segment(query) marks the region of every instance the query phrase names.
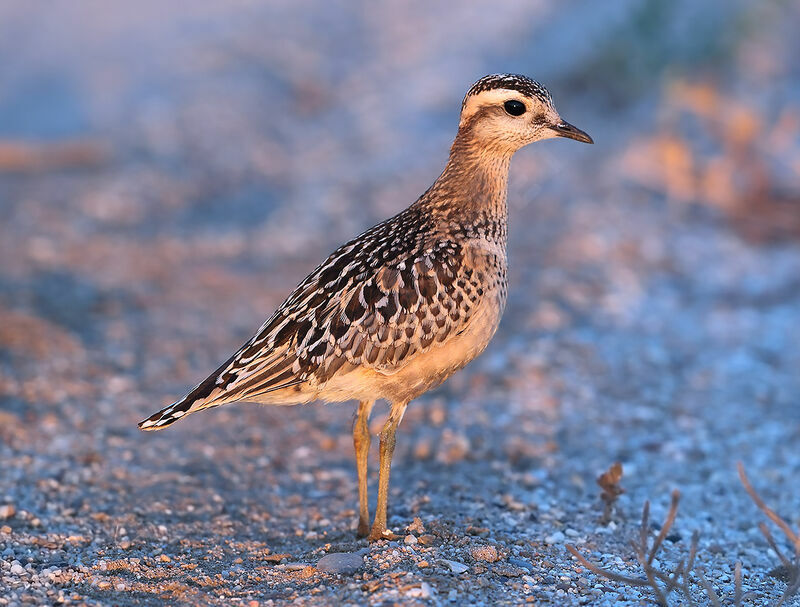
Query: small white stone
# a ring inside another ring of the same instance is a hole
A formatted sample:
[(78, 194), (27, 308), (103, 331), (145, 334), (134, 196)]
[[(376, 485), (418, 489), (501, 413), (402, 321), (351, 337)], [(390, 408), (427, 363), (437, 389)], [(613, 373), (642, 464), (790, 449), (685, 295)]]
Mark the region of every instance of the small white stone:
[(455, 561), (445, 559), (441, 559), (441, 562), (448, 566), (453, 573), (460, 574), (468, 571), (469, 567), (463, 563)]
[(409, 588), (405, 595), (409, 596), (409, 597), (425, 599), (430, 598), (432, 594), (432, 590), (430, 586), (427, 582), (422, 582), (419, 587), (415, 587)]
[(545, 542), (548, 544), (556, 544), (564, 542), (566, 537), (563, 532), (557, 531), (545, 537)]
[(418, 543), (418, 541), (417, 537), (412, 534), (408, 534), (410, 535), (406, 535), (404, 539), (404, 543), (408, 545), (414, 545)]
[(25, 574), (25, 570), (21, 565), (20, 563), (16, 562), (14, 562), (11, 567), (11, 574), (19, 576)]

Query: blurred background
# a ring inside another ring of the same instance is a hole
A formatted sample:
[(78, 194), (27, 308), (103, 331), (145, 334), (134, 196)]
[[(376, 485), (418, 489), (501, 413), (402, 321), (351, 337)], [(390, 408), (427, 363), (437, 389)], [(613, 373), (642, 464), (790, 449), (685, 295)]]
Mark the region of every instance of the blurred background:
[[(593, 135), (596, 146), (554, 140), (522, 150), (512, 163), (509, 195), (511, 294), (502, 328), (482, 359), (410, 408), (398, 441), (395, 512), (470, 512), (458, 497), (520, 490), (531, 501), (592, 496), (594, 476), (617, 458), (626, 464), (631, 506), (677, 483), (701, 513), (710, 487), (729, 497), (734, 458), (743, 458), (776, 481), (797, 481), (800, 377), (800, 4), (792, 1), (669, 1), (381, 2), (205, 0), (129, 3), (0, 1), (0, 472), (0, 498), (35, 516), (53, 531), (88, 524), (100, 538), (113, 524), (81, 515), (95, 511), (126, 518), (129, 536), (137, 523), (177, 522), (164, 509), (225, 499), (229, 512), (272, 514), (260, 529), (281, 541), (295, 537), (300, 507), (306, 540), (336, 529), (348, 533), (356, 494), (350, 440), (351, 405), (282, 409), (227, 407), (193, 416), (165, 433), (142, 435), (134, 424), (195, 385), (253, 333), (295, 284), (337, 245), (414, 201), (440, 173), (457, 126), (460, 101), (470, 84), (485, 73), (518, 71), (547, 85), (563, 117)], [(246, 514), (233, 534), (257, 533)], [(536, 479), (517, 489), (505, 473)], [(427, 491), (432, 505), (409, 502)]]

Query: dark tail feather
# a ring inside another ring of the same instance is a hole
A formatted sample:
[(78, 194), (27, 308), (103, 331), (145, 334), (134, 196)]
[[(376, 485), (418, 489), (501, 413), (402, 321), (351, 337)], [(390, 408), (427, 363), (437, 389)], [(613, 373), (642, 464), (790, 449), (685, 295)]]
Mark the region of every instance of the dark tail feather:
[(191, 400), (187, 397), (184, 398), (163, 409), (137, 424), (140, 429), (148, 431), (159, 430), (170, 425), (184, 416), (189, 413), (191, 408), (195, 401)]
[(168, 426), (190, 413), (205, 408), (216, 406), (216, 404), (204, 406), (204, 402), (217, 387), (216, 380), (219, 375), (233, 359), (232, 357), (212, 374), (196, 387), (186, 396), (149, 417), (138, 424), (139, 428), (146, 431), (159, 430)]

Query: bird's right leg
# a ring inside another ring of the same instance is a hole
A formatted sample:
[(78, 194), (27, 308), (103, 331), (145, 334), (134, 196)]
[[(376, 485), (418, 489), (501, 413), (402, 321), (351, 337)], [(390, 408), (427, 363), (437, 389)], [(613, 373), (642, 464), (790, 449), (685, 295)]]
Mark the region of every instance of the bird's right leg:
[(387, 520), (387, 509), (389, 482), (391, 463), (396, 441), (396, 430), (402, 419), (408, 403), (404, 402), (392, 403), (389, 416), (380, 434), (379, 484), (375, 518), (369, 537), (370, 542), (382, 539), (395, 539), (398, 537), (386, 530)]
[(371, 439), (369, 431), (369, 417), (375, 401), (363, 401), (359, 403), (357, 416), (354, 422), (353, 431), (353, 438), (356, 456), (359, 498), (359, 519), (357, 533), (359, 537), (366, 537), (370, 531), (369, 520), (368, 497), (368, 455)]

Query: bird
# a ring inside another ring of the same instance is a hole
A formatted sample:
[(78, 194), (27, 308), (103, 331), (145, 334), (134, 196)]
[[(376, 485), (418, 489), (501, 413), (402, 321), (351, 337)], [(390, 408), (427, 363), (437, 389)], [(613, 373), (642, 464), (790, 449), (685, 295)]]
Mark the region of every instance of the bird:
[[(251, 339), (187, 395), (139, 423), (141, 430), (160, 430), (197, 411), (237, 402), (290, 405), (313, 402), (358, 402), (353, 427), (359, 498), (358, 536), (373, 541), (398, 538), (387, 527), (387, 505), (391, 464), (396, 442), (396, 431), (410, 402), (440, 384), (483, 352), (498, 327), (507, 300), (507, 188), (510, 160), (515, 152), (532, 142), (560, 137), (593, 144), (591, 136), (561, 118), (546, 87), (523, 75), (503, 73), (483, 76), (468, 89), (461, 106), (459, 125), (445, 168), (430, 188), (410, 206), (339, 247), (293, 290)], [(389, 402), (389, 414), (380, 432), (378, 494), (374, 520), (370, 529), (367, 473), (370, 442), (369, 417), (377, 399)]]

